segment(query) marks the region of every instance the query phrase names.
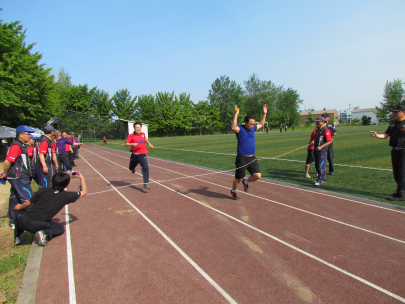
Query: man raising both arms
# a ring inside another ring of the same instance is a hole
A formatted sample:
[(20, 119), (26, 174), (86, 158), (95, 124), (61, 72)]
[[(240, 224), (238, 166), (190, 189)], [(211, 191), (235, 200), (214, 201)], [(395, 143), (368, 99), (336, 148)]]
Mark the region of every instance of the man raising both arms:
[(142, 124), (138, 122), (134, 122), (134, 132), (128, 136), (124, 146), (131, 147), (130, 151), (132, 152), (130, 159), (129, 169), (135, 174), (135, 169), (138, 164), (140, 164), (142, 168), (142, 172), (144, 184), (144, 189), (151, 190), (148, 184), (149, 180), (149, 170), (146, 154), (150, 152), (146, 149), (146, 142), (153, 150), (153, 145), (147, 140), (145, 133), (142, 132)]
[[(237, 154), (235, 162), (236, 169), (235, 174), (235, 178), (232, 185), (231, 195), (232, 199), (237, 200), (238, 199), (236, 192), (237, 187), (242, 180), (244, 191), (248, 192), (250, 182), (254, 182), (261, 178), (261, 173), (260, 168), (255, 156), (255, 132), (263, 127), (266, 117), (268, 107), (265, 103), (263, 107), (263, 116), (260, 122), (256, 125), (256, 118), (252, 115), (245, 116), (244, 125), (237, 126), (237, 122), (239, 113), (239, 109), (237, 105), (235, 105), (235, 112), (232, 124), (232, 130), (236, 135), (238, 143), (237, 148)], [(251, 175), (248, 179), (244, 179), (246, 170), (248, 170)]]

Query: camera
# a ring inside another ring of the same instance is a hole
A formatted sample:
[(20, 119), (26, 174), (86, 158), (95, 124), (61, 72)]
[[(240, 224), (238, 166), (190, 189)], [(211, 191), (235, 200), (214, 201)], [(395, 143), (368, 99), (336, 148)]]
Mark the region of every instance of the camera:
[(71, 172), (72, 176), (76, 176), (79, 174), (77, 173), (79, 172), (73, 171)]

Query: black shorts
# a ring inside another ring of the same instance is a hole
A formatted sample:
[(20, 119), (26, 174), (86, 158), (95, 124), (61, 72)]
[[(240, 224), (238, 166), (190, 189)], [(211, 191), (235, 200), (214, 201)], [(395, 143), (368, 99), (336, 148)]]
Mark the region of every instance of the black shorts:
[(308, 150), (308, 156), (307, 154), (306, 164), (310, 164), (314, 162), (313, 150), (309, 149)]
[(237, 179), (243, 179), (245, 176), (245, 172), (247, 169), (252, 176), (255, 173), (261, 173), (261, 171), (257, 160), (255, 156), (249, 157), (247, 157), (242, 155), (238, 155), (236, 156), (235, 165), (236, 166), (235, 177)]

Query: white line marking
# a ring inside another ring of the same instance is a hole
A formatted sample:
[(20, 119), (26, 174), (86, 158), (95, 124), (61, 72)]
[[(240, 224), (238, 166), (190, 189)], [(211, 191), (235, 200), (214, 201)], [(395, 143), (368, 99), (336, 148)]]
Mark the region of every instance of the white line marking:
[[(400, 301), (405, 303), (405, 298), (395, 294), (375, 284), (362, 278), (347, 271), (330, 263), (286, 242), (274, 236), (240, 220), (223, 212), (212, 207), (204, 204), (193, 198), (179, 192), (162, 184), (157, 183), (167, 189), (187, 198), (203, 206), (219, 213), (237, 222), (258, 232), (288, 247), (299, 252), (304, 255), (315, 260), (352, 278), (379, 291)], [(119, 194), (141, 214), (145, 219), (149, 220), (117, 190), (116, 190)], [(94, 170), (108, 182), (104, 177), (85, 160)], [(94, 153), (90, 151), (88, 151), (94, 154), (113, 163), (113, 162)], [(127, 169), (126, 168), (116, 163), (117, 166)]]
[[(82, 159), (97, 173), (108, 183), (113, 187), (116, 192), (131, 206), (162, 236), (167, 242), (171, 245), (191, 264), (210, 284), (230, 303), (238, 303), (234, 299), (223, 290), (205, 271), (201, 268), (178, 246), (156, 225), (147, 217), (134, 205), (117, 189), (100, 173), (82, 156)], [(94, 154), (96, 153), (89, 151)]]
[(76, 295), (75, 288), (74, 271), (73, 264), (72, 249), (70, 231), (70, 221), (69, 214), (68, 205), (65, 205), (65, 218), (66, 224), (65, 228), (66, 232), (67, 256), (68, 270), (68, 274), (69, 296), (69, 303), (72, 304), (76, 304)]
[[(318, 195), (326, 196), (338, 199), (352, 202), (364, 205), (389, 211), (401, 213), (405, 213), (404, 211), (399, 210), (395, 209), (396, 204), (391, 207), (387, 207), (381, 206), (374, 204), (369, 203), (355, 200), (326, 193), (317, 191), (300, 188), (279, 183), (269, 182), (264, 180), (260, 180), (257, 182), (261, 182), (283, 187), (291, 188), (299, 191), (303, 191), (311, 193)], [(200, 167), (190, 164), (182, 163), (154, 157), (148, 157), (150, 158), (165, 162), (176, 164), (188, 167), (197, 168), (203, 170), (212, 171), (212, 174), (224, 174), (228, 171), (218, 170), (214, 170), (207, 168)], [(122, 156), (115, 153), (108, 152), (101, 149), (96, 149), (100, 151), (127, 159), (127, 157)], [(103, 149), (110, 149), (114, 151), (119, 151), (125, 153), (125, 151), (108, 148)], [(209, 175), (208, 174), (194, 175), (196, 176)], [(186, 176), (183, 178), (189, 177), (193, 177), (191, 176)], [(175, 179), (170, 179), (169, 181)], [(292, 160), (287, 160), (290, 161)], [(153, 166), (155, 165), (150, 165)], [(164, 169), (167, 170), (169, 169)], [(180, 179), (182, 178), (177, 178)], [(165, 181), (160, 181), (163, 182)]]

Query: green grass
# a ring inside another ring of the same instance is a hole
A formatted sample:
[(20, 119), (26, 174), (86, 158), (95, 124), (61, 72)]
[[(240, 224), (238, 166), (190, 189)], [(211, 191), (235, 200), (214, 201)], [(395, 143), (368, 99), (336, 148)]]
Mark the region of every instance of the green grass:
[[(388, 125), (379, 126), (346, 126), (338, 127), (338, 134), (334, 139), (335, 169), (336, 176), (328, 176), (328, 182), (321, 187), (323, 189), (389, 203), (387, 199), (396, 188), (396, 184), (391, 171), (353, 167), (338, 166), (341, 165), (367, 167), (383, 169), (391, 169), (390, 153), (391, 149), (388, 145), (388, 139), (381, 140), (370, 137), (370, 129), (383, 133)], [(269, 159), (262, 159), (258, 161), (264, 178), (313, 187), (313, 181), (304, 177), (304, 169), (307, 150), (304, 146), (308, 144), (312, 128), (304, 128), (281, 133), (277, 130), (270, 131), (268, 134), (260, 132), (256, 133), (256, 154), (257, 158), (275, 157), (298, 148), (304, 147), (279, 158), (303, 162)], [(237, 141), (234, 134), (220, 135), (149, 139), (156, 149), (149, 149), (150, 156), (192, 164), (233, 172)], [(128, 148), (118, 144), (108, 144), (109, 147), (128, 152)], [(227, 155), (184, 151), (175, 149), (231, 154)], [(311, 167), (312, 174), (316, 176), (313, 163)], [(405, 206), (405, 202), (394, 202), (396, 204)]]

